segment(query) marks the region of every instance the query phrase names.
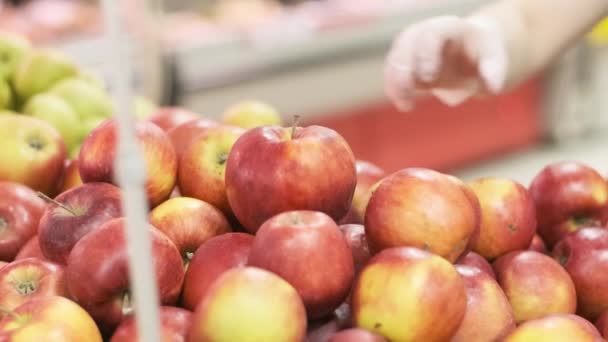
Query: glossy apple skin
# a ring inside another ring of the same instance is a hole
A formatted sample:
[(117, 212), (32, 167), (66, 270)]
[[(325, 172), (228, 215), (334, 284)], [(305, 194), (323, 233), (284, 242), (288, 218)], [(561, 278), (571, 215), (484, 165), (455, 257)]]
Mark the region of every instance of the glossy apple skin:
[(491, 277), (491, 278), (496, 279), (496, 276), (491, 264), (484, 258), (475, 252), (470, 251), (467, 253), (460, 257), (456, 262), (457, 265), (463, 265), (477, 268)]
[(584, 228), (564, 237), (555, 247), (552, 254), (555, 260), (564, 267), (572, 279), (576, 289), (578, 304), (578, 314), (590, 320), (595, 320), (600, 314), (608, 309), (608, 272), (598, 271), (608, 269), (608, 259), (604, 257), (608, 251), (608, 230), (601, 228)]
[[(168, 198), (176, 183), (177, 165), (177, 159), (175, 151), (167, 135), (155, 124), (145, 121), (138, 121), (135, 125), (135, 133), (142, 149), (146, 172), (145, 188), (150, 206), (154, 207)], [(106, 182), (116, 184), (114, 169), (114, 161), (117, 154), (118, 138), (117, 123), (115, 119), (110, 119), (97, 126), (87, 137), (82, 144), (79, 156), (79, 172), (83, 182)]]
[(228, 233), (211, 238), (198, 248), (194, 254), (189, 264), (185, 277), (182, 296), (183, 306), (190, 310), (194, 310), (213, 282), (223, 273), (232, 268), (246, 266), (251, 246), (254, 238), (253, 235), (242, 233)]
[(512, 331), (516, 325), (511, 306), (506, 296), (496, 280), (478, 268), (462, 265), (456, 265), (456, 269), (464, 281), (467, 298), (467, 308), (463, 321), (455, 334), (450, 341), (453, 342), (475, 342), (498, 341)]
[(204, 118), (198, 118), (198, 119), (184, 123), (167, 131), (167, 134), (175, 149), (179, 161), (185, 150), (192, 140), (204, 132), (209, 128), (219, 126), (218, 122)]
[[(67, 290), (65, 282), (64, 270), (62, 266), (33, 258), (28, 258), (12, 262), (0, 270), (0, 305), (3, 309), (12, 310), (24, 303), (32, 299), (54, 295), (63, 296), (67, 296)], [(4, 316), (0, 312), (0, 317)]]
[(354, 154), (346, 142), (336, 131), (320, 126), (296, 127), (292, 138), (292, 129), (274, 126), (265, 126), (252, 129), (243, 134), (233, 146), (226, 165), (226, 187), (229, 203), (236, 217), (248, 231), (255, 233), (265, 221), (282, 212), (294, 210), (310, 210), (324, 212), (337, 221), (344, 217), (350, 207), (356, 184), (356, 174)]
[(387, 342), (387, 340), (382, 336), (360, 328), (353, 328), (349, 329), (343, 330), (335, 334), (328, 339), (327, 342), (350, 342), (354, 341), (361, 342)]
[(357, 224), (347, 224), (338, 226), (344, 235), (348, 244), (349, 244), (352, 254), (355, 270), (356, 273), (368, 262), (371, 257), (367, 240), (365, 234), (365, 229), (363, 225)]
[(371, 192), (372, 187), (384, 177), (386, 176), (386, 172), (371, 162), (360, 160), (356, 160), (356, 167), (357, 183), (353, 197), (351, 207), (346, 216), (340, 220), (340, 224), (363, 224), (364, 221), (365, 211)]
[(40, 248), (39, 240), (37, 235), (35, 235), (23, 246), (15, 257), (15, 260), (19, 260), (27, 258), (36, 258), (43, 261), (52, 262), (52, 261), (45, 257)]
[[(464, 282), (451, 263), (439, 256), (414, 247), (395, 247), (386, 249), (375, 255), (363, 269), (355, 281), (351, 297), (353, 318), (355, 326), (377, 333), (392, 341), (446, 341), (456, 332), (465, 315), (467, 301)], [(424, 298), (423, 305), (420, 299)]]
[(166, 132), (173, 128), (191, 121), (195, 120), (200, 117), (198, 114), (188, 110), (184, 108), (176, 107), (162, 107), (155, 113), (145, 119), (155, 124), (159, 127)]
[(84, 309), (69, 299), (59, 296), (46, 296), (33, 299), (25, 303), (14, 310), (16, 317), (8, 316), (0, 321), (0, 341), (21, 342), (43, 341), (48, 342), (70, 342), (75, 341), (102, 342), (102, 338), (99, 330), (90, 316)]
[(65, 167), (62, 184), (58, 193), (60, 194), (64, 192), (82, 184), (82, 180), (80, 177), (78, 165), (78, 161), (74, 159), (66, 160)]
[[(185, 341), (186, 336), (191, 324), (191, 319), (192, 313), (187, 310), (175, 307), (167, 306), (163, 306), (160, 308), (161, 332), (161, 340), (169, 342)], [(111, 338), (110, 342), (139, 342), (136, 321), (134, 316), (131, 316), (124, 319), (120, 324)]]
[(56, 201), (68, 207), (79, 215), (75, 216), (56, 204), (50, 202), (39, 222), (38, 233), (40, 248), (46, 258), (57, 263), (65, 264), (73, 247), (83, 236), (96, 229), (109, 220), (122, 216), (121, 190), (117, 187), (108, 183), (96, 182), (81, 185), (65, 192), (56, 197)]
[(248, 265), (265, 269), (280, 276), (291, 284), (297, 290), (305, 305), (309, 319), (317, 319), (328, 315), (340, 305), (347, 298), (354, 276), (354, 265), (351, 250), (346, 239), (333, 220), (327, 215), (321, 212), (309, 211), (289, 211), (272, 217), (262, 225), (255, 236), (248, 260)]
[(12, 261), (22, 247), (31, 237), (35, 235), (38, 228), (38, 223), (46, 205), (44, 201), (38, 197), (35, 191), (21, 184), (10, 182), (0, 182), (0, 261)]
[(220, 126), (208, 129), (203, 133), (194, 138), (185, 150), (179, 162), (178, 179), (178, 185), (182, 195), (199, 199), (209, 203), (222, 211), (227, 215), (233, 215), (227, 199), (225, 181), (226, 160), (236, 140), (244, 133), (244, 129), (227, 126)]
[(538, 222), (538, 232), (551, 249), (559, 240), (560, 231), (554, 232), (554, 227), (572, 218), (590, 217), (608, 203), (608, 189), (605, 180), (596, 170), (580, 162), (568, 161), (561, 161), (545, 166), (535, 177), (529, 187), (530, 194), (535, 202)]
[(465, 251), (476, 226), (476, 213), (470, 201), (459, 185), (445, 175), (429, 169), (409, 168), (397, 172), (384, 178), (373, 192), (366, 210), (365, 225), (367, 240), (373, 253), (392, 247), (408, 246), (423, 249), (437, 254), (453, 262)]
[(40, 191), (48, 195), (53, 195), (62, 174), (67, 152), (62, 138), (57, 130), (45, 121), (25, 115), (5, 114), (0, 117), (0, 135), (3, 140), (0, 152), (0, 181), (6, 181), (20, 183), (36, 191)]
[(479, 239), (472, 247), (473, 251), (488, 259), (494, 259), (509, 252), (521, 249), (525, 249), (529, 246), (536, 231), (536, 219), (534, 203), (527, 191), (522, 185), (512, 180), (501, 178), (481, 178), (468, 184), (475, 193), (481, 206), (481, 222)]
[(239, 341), (243, 342), (266, 341), (274, 341), (297, 342), (304, 341), (307, 325), (305, 308), (295, 289), (287, 282), (280, 277), (270, 272), (254, 267), (241, 267), (231, 269), (222, 274), (211, 287), (197, 308), (193, 318), (187, 341), (191, 342), (204, 341)]
[(541, 235), (535, 234), (528, 248), (528, 250), (532, 250), (543, 254), (547, 254), (549, 253), (545, 243), (540, 236)]
[(543, 317), (553, 314), (575, 314), (577, 302), (574, 283), (566, 271), (553, 258), (537, 252), (524, 250), (511, 252), (497, 259), (493, 264), (498, 280), (511, 304), (515, 318), (518, 323)]
[[(123, 298), (129, 289), (128, 257), (124, 231), (124, 218), (118, 218), (107, 222), (97, 229), (86, 235), (75, 244), (69, 257), (66, 269), (66, 278), (69, 292), (71, 297), (88, 311), (104, 332), (111, 332), (123, 318)], [(170, 305), (175, 304), (180, 293), (184, 275), (184, 266), (179, 251), (173, 242), (161, 232), (149, 225), (141, 229), (149, 229), (154, 259), (154, 267), (158, 286), (160, 302), (164, 305)]]
[(598, 318), (595, 323), (595, 325), (598, 330), (604, 339), (608, 338), (608, 311), (604, 311)]
[(478, 198), (474, 191), (468, 185), (458, 178), (454, 176), (450, 175), (446, 175), (454, 184), (458, 185), (468, 199), (470, 203), (473, 208), (475, 215), (475, 219), (474, 230), (472, 234), (467, 247), (461, 256), (464, 256), (476, 244), (477, 244), (480, 236), (481, 216), (481, 206)]
[(555, 314), (538, 319), (529, 321), (524, 323), (519, 326), (504, 339), (504, 342), (517, 342), (540, 341), (563, 342), (599, 342), (603, 341), (597, 329), (588, 321), (578, 316), (571, 314)]
[(206, 202), (194, 198), (182, 197), (177, 197), (164, 202), (151, 211), (149, 215), (149, 222), (155, 227), (160, 230), (175, 243), (185, 260), (189, 260), (188, 255), (195, 252), (204, 242), (215, 236), (226, 233), (231, 231), (231, 227), (222, 212)]

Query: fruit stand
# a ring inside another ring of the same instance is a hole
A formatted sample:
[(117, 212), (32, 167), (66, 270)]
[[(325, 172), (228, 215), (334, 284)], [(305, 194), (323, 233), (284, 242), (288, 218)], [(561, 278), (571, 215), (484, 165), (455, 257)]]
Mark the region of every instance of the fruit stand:
[[(603, 341), (608, 337), (608, 194), (603, 147), (608, 137), (564, 125), (572, 108), (551, 113), (562, 90), (552, 86), (556, 80), (569, 79), (586, 46), (576, 48), (550, 71), (498, 97), (472, 100), (449, 108), (434, 100), (423, 101), (409, 114), (400, 113), (384, 98), (380, 71), (391, 39), (405, 23), (444, 13), (463, 14), (483, 2), (472, 0), (432, 1), (383, 14), (376, 6), (361, 2), (355, 16), (324, 15), (335, 18), (313, 28), (321, 33), (311, 38), (311, 26), (286, 27), (283, 38), (266, 25), (246, 36), (219, 36), (211, 42), (180, 40), (167, 52), (154, 32), (161, 19), (155, 6), (125, 17), (123, 2), (104, 0), (96, 15), (83, 11), (103, 23), (102, 37), (45, 45), (46, 36), (29, 29), (18, 34), (0, 31), (0, 166), (0, 341), (22, 342), (223, 341), (233, 342), (544, 341), (558, 342)], [(588, 37), (601, 56), (605, 25)], [(264, 11), (282, 13), (288, 9), (270, 4)], [(140, 25), (137, 32), (129, 31), (135, 17)], [(250, 4), (242, 12), (263, 10)]]

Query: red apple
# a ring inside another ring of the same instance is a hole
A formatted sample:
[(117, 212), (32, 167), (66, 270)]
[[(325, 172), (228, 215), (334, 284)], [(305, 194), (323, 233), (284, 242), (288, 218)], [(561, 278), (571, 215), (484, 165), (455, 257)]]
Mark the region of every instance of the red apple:
[(151, 211), (149, 215), (149, 222), (155, 227), (167, 235), (176, 245), (185, 261), (188, 262), (197, 248), (212, 237), (229, 232), (231, 228), (227, 220), (220, 210), (205, 202), (194, 198), (182, 197), (177, 197), (164, 202)]
[(528, 249), (529, 250), (537, 251), (538, 252), (544, 254), (548, 254), (548, 251), (546, 245), (540, 236), (541, 235), (535, 234)]
[(27, 258), (36, 258), (43, 261), (52, 262), (52, 261), (45, 257), (40, 248), (39, 240), (37, 235), (35, 235), (22, 247), (16, 256), (14, 260), (19, 260)]
[(166, 132), (180, 125), (197, 119), (199, 116), (198, 114), (183, 108), (177, 107), (162, 107), (155, 113), (145, 119), (155, 124), (159, 127)]
[(578, 313), (582, 316), (594, 321), (600, 314), (608, 309), (608, 273), (602, 270), (608, 270), (608, 236), (608, 230), (601, 228), (584, 228), (564, 237), (555, 247), (553, 251), (553, 256), (568, 272), (574, 283), (578, 301)]
[(61, 177), (66, 156), (66, 148), (62, 138), (57, 130), (45, 121), (30, 116), (11, 114), (2, 114), (0, 118), (0, 135), (2, 139), (2, 147), (0, 151), (0, 181), (8, 181), (22, 184), (38, 191), (51, 195), (56, 190)]
[(5, 266), (9, 264), (10, 263), (6, 262), (0, 261), (0, 269), (1, 269)]
[(468, 253), (463, 255), (456, 262), (456, 264), (469, 266), (474, 267), (484, 272), (488, 275), (494, 279), (497, 279), (493, 269), (491, 265), (488, 261), (478, 254), (474, 252), (470, 251)]
[(291, 285), (280, 277), (270, 272), (254, 267), (242, 267), (228, 270), (216, 280), (198, 306), (193, 318), (187, 341), (191, 342), (202, 341), (282, 341), (289, 342), (304, 341), (307, 323), (305, 310), (301, 300), (296, 291)]
[(384, 178), (373, 192), (368, 204), (365, 217), (365, 225), (367, 240), (373, 253), (386, 248), (405, 246), (417, 247), (437, 254), (453, 262), (465, 251), (470, 239), (476, 228), (477, 219), (475, 210), (461, 186), (448, 176), (432, 170), (416, 168), (408, 168), (397, 172)]
[[(160, 328), (162, 341), (185, 341), (186, 335), (190, 327), (191, 321), (191, 312), (180, 308), (168, 306), (164, 306), (160, 308), (160, 316), (161, 324)], [(109, 342), (135, 342), (139, 341), (136, 321), (134, 316), (130, 316), (122, 321), (111, 338)]]
[(27, 258), (11, 262), (0, 270), (0, 307), (5, 310), (12, 310), (26, 302), (36, 298), (47, 297), (52, 295), (67, 296), (67, 292), (65, 281), (64, 271), (62, 267), (56, 264), (50, 263), (34, 258)]
[(35, 235), (38, 228), (38, 223), (45, 207), (44, 201), (37, 196), (36, 192), (25, 186), (17, 183), (7, 182), (0, 182), (0, 261), (12, 261), (22, 247), (29, 239)]
[(362, 224), (364, 221), (365, 211), (371, 192), (372, 187), (384, 177), (386, 176), (386, 172), (377, 166), (367, 161), (360, 160), (356, 160), (356, 168), (357, 182), (350, 209), (346, 217), (339, 222), (345, 224), (351, 223), (354, 224)]
[[(154, 207), (168, 198), (175, 185), (177, 169), (177, 159), (175, 151), (167, 135), (156, 125), (146, 121), (140, 121), (135, 124), (135, 133), (142, 149), (147, 173), (145, 187), (150, 205)], [(117, 123), (115, 119), (110, 119), (96, 127), (87, 137), (82, 145), (79, 156), (79, 172), (83, 182), (115, 182), (114, 163), (117, 151), (118, 140)]]
[[(103, 331), (108, 332), (112, 331), (122, 319), (125, 312), (130, 311), (128, 297), (130, 283), (128, 269), (128, 256), (124, 232), (124, 218), (118, 218), (107, 222), (86, 235), (75, 244), (69, 257), (66, 270), (66, 278), (69, 292), (72, 298), (85, 308), (96, 321)], [(148, 229), (152, 243), (152, 250), (160, 300), (163, 305), (171, 305), (176, 302), (180, 293), (184, 275), (184, 266), (178, 250), (174, 243), (161, 232), (149, 225), (140, 229)]]
[(524, 187), (515, 181), (502, 178), (483, 178), (471, 182), (469, 185), (476, 195), (481, 205), (481, 215), (480, 235), (478, 241), (471, 247), (474, 251), (487, 259), (494, 259), (511, 251), (528, 248), (536, 231), (536, 220), (534, 202)]
[(201, 118), (184, 123), (169, 130), (168, 129), (167, 133), (174, 147), (179, 160), (183, 154), (183, 152), (194, 138), (203, 133), (209, 128), (219, 126), (219, 124), (212, 120), (204, 118)]
[(356, 184), (355, 160), (352, 151), (344, 139), (336, 132), (328, 128), (317, 126), (284, 128), (275, 126), (265, 126), (252, 129), (243, 134), (233, 146), (226, 165), (226, 189), (229, 203), (238, 220), (251, 232), (256, 232), (265, 221), (277, 214), (292, 210), (310, 210), (324, 212), (337, 221), (345, 215), (350, 207)]
[(604, 311), (599, 317), (596, 321), (595, 324), (596, 327), (604, 339), (608, 338), (608, 311)]
[(355, 281), (352, 294), (352, 308), (354, 324), (358, 327), (377, 333), (392, 341), (448, 341), (457, 331), (465, 315), (467, 303), (464, 282), (452, 264), (440, 256), (412, 247), (397, 247), (386, 249), (375, 255), (363, 269)]
[(254, 238), (251, 234), (237, 233), (227, 233), (212, 238), (207, 241), (197, 249), (193, 256), (186, 272), (182, 294), (183, 306), (188, 309), (194, 310), (213, 282), (223, 273), (229, 269), (246, 265), (251, 247)]
[(504, 291), (513, 309), (514, 317), (518, 323), (529, 320), (538, 319), (553, 314), (575, 314), (577, 302), (574, 283), (566, 271), (554, 260), (550, 257), (534, 251), (523, 250), (511, 252), (497, 259), (493, 265), (496, 272), (497, 279)]
[(269, 270), (285, 279), (297, 290), (303, 301), (310, 319), (320, 318), (329, 314), (344, 302), (349, 292), (354, 275), (354, 266), (351, 250), (345, 238), (333, 220), (327, 215), (321, 212), (307, 211), (290, 211), (273, 216), (261, 226), (254, 239), (247, 264)]
[(327, 342), (351, 342), (355, 341), (360, 342), (388, 342), (385, 338), (380, 335), (370, 332), (370, 331), (358, 328), (352, 328), (350, 329), (343, 330), (331, 336)]
[[(544, 236), (543, 241), (548, 248), (553, 248), (561, 239), (570, 233), (578, 230), (583, 228), (592, 227), (602, 227), (600, 219), (596, 217), (584, 216), (579, 217), (572, 217), (569, 219), (560, 223), (550, 227), (546, 231), (542, 236)], [(541, 236), (540, 232), (538, 235)]]
[(185, 150), (179, 162), (178, 179), (179, 189), (184, 196), (197, 198), (209, 203), (221, 210), (227, 215), (231, 215), (231, 209), (226, 195), (225, 178), (226, 161), (233, 145), (238, 138), (243, 134), (244, 130), (240, 128), (225, 126), (209, 128), (203, 133), (194, 138)]
[(78, 160), (73, 159), (69, 160), (66, 160), (65, 167), (62, 184), (58, 193), (62, 193), (66, 191), (82, 184), (82, 180), (80, 177), (78, 165)]
[(43, 341), (48, 342), (82, 341), (93, 342), (102, 342), (100, 331), (91, 317), (84, 309), (69, 299), (59, 296), (47, 296), (33, 299), (21, 305), (0, 321), (0, 341), (21, 342)]
[(593, 216), (598, 211), (608, 203), (608, 189), (605, 180), (596, 170), (582, 163), (570, 161), (563, 161), (549, 164), (537, 174), (531, 183), (529, 189), (536, 206), (539, 234), (551, 249), (565, 233), (560, 229), (555, 228), (563, 222), (572, 219), (578, 220)]
[(87, 183), (67, 191), (61, 194), (55, 198), (56, 203), (49, 203), (40, 221), (38, 232), (40, 248), (47, 259), (58, 263), (65, 264), (72, 248), (83, 236), (96, 229), (108, 220), (122, 216), (121, 190), (112, 184), (98, 182), (100, 183)]
[(529, 321), (522, 324), (513, 331), (502, 341), (507, 342), (530, 342), (534, 341), (561, 342), (602, 342), (603, 340), (595, 327), (588, 321), (578, 316), (571, 314), (554, 314), (538, 319)]
[(368, 245), (365, 234), (365, 229), (363, 225), (357, 224), (347, 224), (338, 226), (344, 235), (349, 245), (351, 250), (355, 268), (355, 272), (358, 272), (367, 262), (370, 258), (370, 253)]
[(463, 321), (455, 334), (450, 341), (453, 342), (475, 342), (498, 341), (505, 336), (515, 328), (515, 319), (509, 302), (496, 280), (478, 268), (462, 265), (457, 265), (456, 269), (464, 281), (467, 298), (467, 308)]

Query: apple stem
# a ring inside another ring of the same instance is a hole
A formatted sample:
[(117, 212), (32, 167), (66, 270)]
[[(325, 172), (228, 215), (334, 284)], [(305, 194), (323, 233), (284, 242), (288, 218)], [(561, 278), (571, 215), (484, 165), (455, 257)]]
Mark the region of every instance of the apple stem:
[(59, 202), (52, 198), (41, 192), (37, 192), (38, 197), (39, 197), (43, 199), (47, 202), (52, 203), (60, 207), (68, 212), (74, 216), (78, 216), (72, 209), (62, 203)]
[(297, 126), (300, 120), (300, 115), (294, 115), (293, 120), (291, 132), (291, 139), (294, 139), (296, 131)]
[(0, 307), (0, 314), (4, 314), (9, 316), (14, 319), (17, 320), (19, 319), (19, 316), (12, 311), (5, 308), (1, 306)]

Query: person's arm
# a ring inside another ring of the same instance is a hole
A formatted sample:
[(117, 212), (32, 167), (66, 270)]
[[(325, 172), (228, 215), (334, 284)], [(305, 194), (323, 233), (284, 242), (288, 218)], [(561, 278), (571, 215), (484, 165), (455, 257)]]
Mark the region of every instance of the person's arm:
[(385, 69), (385, 82), (387, 94), (396, 105), (403, 109), (409, 108), (417, 96), (431, 93), (452, 104), (458, 103), (474, 94), (489, 93), (496, 94), (524, 80), (545, 67), (572, 43), (608, 13), (608, 0), (502, 0), (487, 5), (466, 17), (447, 16), (427, 19), (409, 26), (397, 37), (387, 58)]

